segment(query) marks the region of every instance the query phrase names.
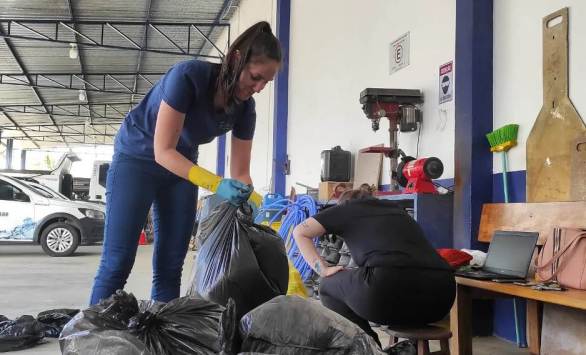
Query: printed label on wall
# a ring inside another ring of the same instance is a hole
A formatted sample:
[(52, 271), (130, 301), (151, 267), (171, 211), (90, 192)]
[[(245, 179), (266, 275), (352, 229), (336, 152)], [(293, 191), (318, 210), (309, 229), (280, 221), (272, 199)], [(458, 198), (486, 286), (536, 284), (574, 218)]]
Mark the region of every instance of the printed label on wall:
[(410, 34), (411, 33), (407, 32), (391, 43), (390, 48), (390, 75), (401, 69), (409, 65), (410, 47)]
[(453, 100), (453, 62), (451, 61), (447, 63), (440, 66), (439, 71), (439, 104), (440, 104)]

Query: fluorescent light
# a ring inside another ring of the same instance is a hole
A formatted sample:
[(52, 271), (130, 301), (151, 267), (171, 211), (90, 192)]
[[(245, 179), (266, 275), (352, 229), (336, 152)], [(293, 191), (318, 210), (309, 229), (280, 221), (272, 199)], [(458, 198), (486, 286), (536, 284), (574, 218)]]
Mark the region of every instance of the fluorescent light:
[(73, 43), (70, 43), (69, 56), (72, 59), (77, 59), (79, 54), (78, 48), (77, 44)]

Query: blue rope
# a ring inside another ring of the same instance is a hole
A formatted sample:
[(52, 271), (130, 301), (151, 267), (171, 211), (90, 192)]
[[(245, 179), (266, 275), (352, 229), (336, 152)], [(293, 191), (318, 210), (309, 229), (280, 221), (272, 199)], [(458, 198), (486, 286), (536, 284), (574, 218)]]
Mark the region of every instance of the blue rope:
[[(282, 214), (286, 212), (278, 233), (284, 241), (289, 259), (300, 273), (303, 280), (306, 281), (312, 276), (313, 271), (303, 258), (295, 241), (292, 234), (294, 228), (310, 217), (316, 214), (318, 209), (316, 201), (311, 197), (307, 195), (299, 195), (296, 202), (286, 199), (281, 199), (261, 208), (255, 222), (259, 223), (263, 220), (264, 216), (263, 212), (270, 210), (279, 210), (269, 221), (269, 226), (282, 217)], [(313, 242), (317, 245), (317, 237)]]

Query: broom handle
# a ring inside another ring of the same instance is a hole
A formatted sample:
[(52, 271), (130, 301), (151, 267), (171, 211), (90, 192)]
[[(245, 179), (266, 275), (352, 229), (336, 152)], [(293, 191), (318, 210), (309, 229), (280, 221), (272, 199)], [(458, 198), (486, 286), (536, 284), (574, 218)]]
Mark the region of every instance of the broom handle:
[(503, 183), (504, 198), (504, 202), (507, 203), (509, 202), (508, 188), (507, 173), (507, 152), (503, 150), (502, 155), (502, 161), (503, 169), (502, 173)]

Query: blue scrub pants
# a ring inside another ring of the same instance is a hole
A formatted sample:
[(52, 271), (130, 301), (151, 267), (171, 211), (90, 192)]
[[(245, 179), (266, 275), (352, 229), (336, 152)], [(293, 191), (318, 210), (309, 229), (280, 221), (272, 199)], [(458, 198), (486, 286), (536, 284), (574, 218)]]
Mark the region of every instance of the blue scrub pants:
[(116, 151), (108, 172), (107, 181), (105, 226), (103, 249), (100, 264), (95, 278), (90, 301), (92, 305), (111, 295), (118, 289), (123, 289), (134, 263), (140, 234), (144, 226), (151, 204), (153, 207), (153, 219), (155, 239), (152, 263), (153, 271), (151, 298), (158, 301), (167, 302), (179, 296), (182, 269), (195, 219), (197, 192), (197, 188), (191, 183), (175, 175), (153, 161), (138, 159)]

